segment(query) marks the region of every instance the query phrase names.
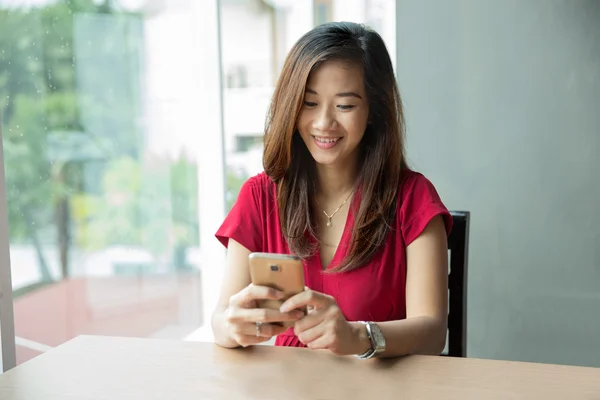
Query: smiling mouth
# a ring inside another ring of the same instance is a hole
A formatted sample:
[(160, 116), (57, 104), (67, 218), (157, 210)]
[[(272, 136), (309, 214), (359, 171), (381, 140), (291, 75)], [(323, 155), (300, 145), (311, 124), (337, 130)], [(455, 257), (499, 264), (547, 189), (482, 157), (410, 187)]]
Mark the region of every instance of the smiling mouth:
[(331, 144), (335, 143), (341, 139), (341, 137), (333, 138), (327, 138), (323, 137), (313, 136), (317, 142), (327, 144)]
[(318, 148), (325, 150), (331, 149), (335, 147), (343, 138), (344, 137), (323, 137), (313, 136), (314, 142)]

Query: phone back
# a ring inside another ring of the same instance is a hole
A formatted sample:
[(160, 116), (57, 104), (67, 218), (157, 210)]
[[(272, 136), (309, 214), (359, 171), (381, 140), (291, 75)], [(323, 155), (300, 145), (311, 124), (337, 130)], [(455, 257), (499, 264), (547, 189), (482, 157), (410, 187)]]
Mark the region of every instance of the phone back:
[(304, 291), (305, 286), (303, 265), (301, 261), (298, 257), (289, 255), (265, 253), (251, 253), (249, 257), (249, 263), (251, 280), (254, 285), (271, 287), (284, 292), (284, 298), (281, 300), (267, 300), (259, 301), (259, 307), (266, 308), (278, 309), (282, 302), (296, 294)]

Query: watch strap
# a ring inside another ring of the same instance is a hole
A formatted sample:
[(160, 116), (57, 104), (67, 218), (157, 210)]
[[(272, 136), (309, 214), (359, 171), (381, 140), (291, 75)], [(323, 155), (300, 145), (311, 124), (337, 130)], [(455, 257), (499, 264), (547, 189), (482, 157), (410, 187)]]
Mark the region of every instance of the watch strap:
[[(376, 325), (372, 322), (358, 321), (365, 326), (366, 332), (371, 345), (369, 349), (362, 354), (356, 356), (357, 358), (362, 359), (369, 359), (373, 357), (382, 351), (377, 345), (374, 339), (373, 325)], [(375, 329), (379, 329), (376, 326)]]

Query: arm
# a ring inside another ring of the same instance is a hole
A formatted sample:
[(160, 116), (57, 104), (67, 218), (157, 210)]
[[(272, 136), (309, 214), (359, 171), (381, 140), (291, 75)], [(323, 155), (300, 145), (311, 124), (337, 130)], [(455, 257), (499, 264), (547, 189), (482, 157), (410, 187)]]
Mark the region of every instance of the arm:
[[(248, 258), (250, 250), (234, 240), (229, 238), (225, 272), (217, 305), (211, 319), (211, 324), (216, 343), (223, 347), (231, 348), (255, 344), (266, 341), (272, 337), (285, 331), (285, 327), (269, 324), (269, 322), (290, 321), (295, 321), (303, 314), (299, 311), (288, 313), (282, 313), (277, 310), (258, 309), (256, 299), (280, 299), (284, 294), (271, 288), (251, 285)], [(264, 322), (259, 331), (260, 335), (256, 336), (256, 322)]]
[[(424, 230), (407, 248), (407, 271), (406, 296), (407, 318), (403, 320), (377, 323), (386, 339), (386, 351), (378, 357), (392, 357), (410, 354), (438, 354), (443, 350), (446, 337), (447, 313), (447, 243), (445, 227), (441, 215), (431, 220)], [(302, 343), (313, 349), (328, 349), (339, 355), (364, 354), (371, 346), (364, 325), (359, 322), (347, 322), (333, 297), (310, 290), (306, 290), (286, 301), (279, 309), (284, 313), (300, 307), (312, 306), (314, 311), (295, 324), (295, 332)]]
[(216, 343), (222, 346), (232, 348), (240, 345), (229, 335), (226, 322), (226, 316), (229, 305), (230, 298), (250, 284), (250, 276), (248, 270), (248, 258), (250, 251), (233, 239), (229, 239), (226, 261), (226, 267), (219, 296), (216, 307), (212, 315), (211, 324)]
[[(407, 266), (406, 303), (407, 318), (403, 320), (378, 323), (386, 340), (386, 351), (379, 357), (391, 357), (412, 354), (426, 354), (437, 355), (443, 351), (446, 339), (448, 302), (447, 298), (448, 276), (447, 236), (442, 216), (436, 216), (429, 223), (425, 229), (406, 249)], [(351, 323), (355, 328), (356, 353), (360, 354), (371, 346), (361, 323)]]

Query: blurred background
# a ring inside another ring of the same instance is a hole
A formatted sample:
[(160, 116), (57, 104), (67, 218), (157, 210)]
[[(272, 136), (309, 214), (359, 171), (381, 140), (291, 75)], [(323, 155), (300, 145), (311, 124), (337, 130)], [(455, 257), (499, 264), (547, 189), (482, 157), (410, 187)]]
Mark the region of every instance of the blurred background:
[(172, 338), (210, 338), (207, 325), (220, 282), (222, 251), (213, 236), (218, 224), (235, 200), (243, 180), (262, 171), (262, 135), (268, 103), (287, 52), (301, 35), (320, 23), (341, 19), (367, 23), (382, 34), (395, 60), (395, 0), (287, 0), (53, 0), (0, 0), (0, 112), (6, 180), (17, 364), (27, 360), (78, 335), (91, 334)]
[(382, 35), (393, 59), (407, 118), (407, 150), (410, 165), (430, 177), (449, 209), (471, 211), (469, 256), (467, 356), (472, 357), (600, 366), (600, 45), (600, 0), (587, 0), (0, 0), (0, 113), (5, 172), (17, 357), (19, 364), (82, 333), (211, 341), (209, 319), (219, 289), (224, 252), (213, 235), (246, 178), (260, 172), (263, 129), (268, 103), (284, 59), (292, 44), (304, 33), (322, 22), (344, 20), (367, 23)]

